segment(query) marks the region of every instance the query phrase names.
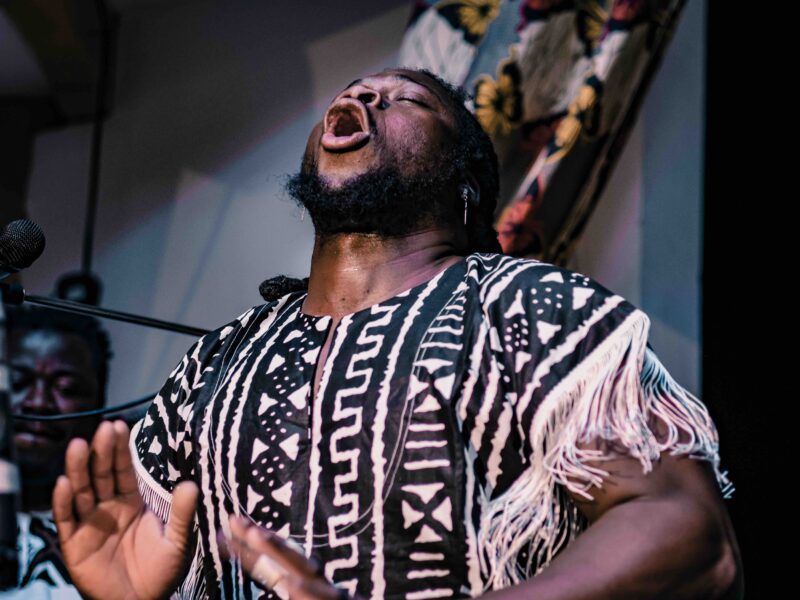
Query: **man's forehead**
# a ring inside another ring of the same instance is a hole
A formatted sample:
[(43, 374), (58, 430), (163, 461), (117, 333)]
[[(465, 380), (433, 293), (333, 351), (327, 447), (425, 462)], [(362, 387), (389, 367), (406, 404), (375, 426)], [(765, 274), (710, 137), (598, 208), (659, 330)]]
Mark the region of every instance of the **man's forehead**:
[(16, 357), (48, 357), (58, 358), (68, 363), (83, 366), (91, 363), (91, 351), (86, 342), (77, 334), (70, 332), (65, 332), (47, 329), (12, 332), (11, 338), (12, 352)]

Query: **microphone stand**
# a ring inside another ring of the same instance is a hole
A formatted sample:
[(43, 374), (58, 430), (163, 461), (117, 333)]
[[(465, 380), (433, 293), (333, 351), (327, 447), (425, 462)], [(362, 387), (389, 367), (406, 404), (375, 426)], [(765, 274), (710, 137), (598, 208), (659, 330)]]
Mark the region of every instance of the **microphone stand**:
[(0, 283), (0, 292), (3, 302), (12, 305), (20, 305), (26, 302), (30, 304), (52, 308), (58, 310), (135, 324), (158, 329), (199, 337), (209, 333), (209, 330), (189, 326), (118, 311), (96, 307), (91, 305), (65, 300), (41, 296), (27, 295), (22, 287), (18, 284)]
[(20, 489), (19, 474), (15, 459), (15, 449), (13, 441), (13, 428), (11, 416), (10, 382), (7, 360), (5, 308), (0, 301), (0, 591), (16, 587), (19, 568), (19, 561), (17, 553), (17, 521), (16, 517), (18, 497)]
[[(208, 334), (208, 330), (113, 310), (105, 309), (82, 303), (41, 296), (27, 295), (21, 285), (14, 283), (0, 283), (0, 309), (4, 303), (11, 305), (20, 305), (24, 302), (57, 310), (103, 318), (199, 337)], [(32, 415), (14, 415), (13, 418), (32, 421), (63, 420), (120, 412), (151, 400), (154, 394), (123, 405), (76, 413), (63, 414), (54, 416)], [(0, 405), (0, 437), (3, 432), (3, 419), (10, 424), (12, 416), (7, 406), (4, 413)], [(0, 342), (4, 331), (4, 320), (0, 318)], [(2, 390), (3, 375), (0, 371), (0, 390)], [(0, 468), (0, 482), (2, 484), (3, 472)], [(2, 468), (2, 455), (0, 452), (0, 466)], [(2, 351), (0, 351), (0, 362), (2, 362)], [(0, 517), (2, 517), (2, 506), (0, 506)], [(0, 486), (0, 495), (4, 489)], [(3, 522), (0, 518), (0, 530)], [(0, 310), (0, 317), (5, 313)]]

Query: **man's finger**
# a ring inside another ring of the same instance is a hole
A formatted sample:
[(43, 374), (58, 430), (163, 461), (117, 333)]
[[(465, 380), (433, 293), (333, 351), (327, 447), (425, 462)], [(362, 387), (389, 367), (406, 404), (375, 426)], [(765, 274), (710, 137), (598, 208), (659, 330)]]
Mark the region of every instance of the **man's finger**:
[(87, 442), (80, 438), (73, 438), (67, 447), (65, 463), (65, 474), (69, 478), (78, 519), (82, 520), (88, 517), (93, 511), (95, 507), (95, 495), (90, 483), (88, 467), (89, 457), (89, 448)]
[(56, 525), (61, 546), (63, 548), (68, 540), (72, 537), (77, 526), (73, 512), (73, 495), (70, 481), (66, 476), (62, 475), (58, 477), (54, 487), (52, 497), (52, 505), (53, 519)]
[(179, 548), (185, 549), (192, 527), (199, 492), (197, 487), (192, 481), (183, 481), (177, 485), (173, 491), (170, 515), (165, 532), (166, 539)]
[(305, 579), (317, 579), (326, 583), (320, 563), (314, 558), (308, 559), (301, 553), (301, 549), (293, 549), (288, 542), (272, 531), (263, 529), (241, 517), (231, 516), (229, 521), (232, 537), (226, 544), (228, 549), (238, 556), (244, 568), (256, 579), (268, 581), (283, 573), (290, 577)]
[(120, 420), (113, 422), (115, 433), (114, 460), (114, 471), (117, 491), (122, 495), (139, 494), (137, 482), (128, 444), (130, 433), (126, 423)]
[(223, 554), (228, 558), (233, 556), (239, 559), (242, 566), (259, 588), (266, 590), (274, 590), (281, 597), (286, 597), (286, 583), (295, 578), (301, 578), (301, 576), (294, 575), (288, 571), (265, 553), (256, 550), (250, 547), (235, 535), (229, 539), (223, 537), (221, 547), (225, 549)]
[[(271, 557), (276, 551), (267, 545), (264, 539), (257, 535), (259, 528), (242, 517), (231, 515), (229, 519), (229, 523), (232, 535), (231, 542), (236, 544), (235, 546), (241, 558), (248, 556), (248, 552), (253, 555), (253, 561), (261, 554), (266, 554)], [(247, 536), (254, 535), (252, 539)]]
[(239, 559), (243, 568), (255, 581), (266, 589), (271, 589), (278, 584), (281, 579), (285, 579), (288, 575), (287, 571), (266, 555), (250, 548), (238, 538), (234, 537), (225, 543), (227, 553), (231, 553)]
[(258, 550), (273, 559), (290, 573), (305, 577), (317, 577), (319, 570), (317, 564), (311, 562), (305, 556), (289, 546), (282, 538), (275, 533), (256, 526), (252, 526), (247, 529), (243, 541), (250, 547)]
[(259, 535), (267, 543), (280, 552), (281, 556), (285, 557), (293, 568), (297, 569), (297, 573), (304, 576), (314, 576), (325, 577), (320, 563), (313, 557), (309, 558), (304, 555), (302, 548), (298, 547), (296, 543), (282, 537), (273, 531), (258, 528)]
[(91, 450), (91, 462), (92, 482), (98, 502), (101, 502), (113, 498), (115, 494), (112, 467), (114, 455), (115, 433), (113, 425), (108, 422), (102, 422), (98, 428), (93, 438)]

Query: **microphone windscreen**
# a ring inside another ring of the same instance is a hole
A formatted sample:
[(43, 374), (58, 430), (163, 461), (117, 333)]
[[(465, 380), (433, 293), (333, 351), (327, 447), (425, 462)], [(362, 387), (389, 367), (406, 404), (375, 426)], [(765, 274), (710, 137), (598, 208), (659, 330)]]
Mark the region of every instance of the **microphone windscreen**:
[(27, 219), (19, 219), (8, 224), (0, 233), (0, 264), (9, 266), (18, 270), (28, 267), (42, 254), (45, 246), (45, 237), (41, 228), (35, 223)]

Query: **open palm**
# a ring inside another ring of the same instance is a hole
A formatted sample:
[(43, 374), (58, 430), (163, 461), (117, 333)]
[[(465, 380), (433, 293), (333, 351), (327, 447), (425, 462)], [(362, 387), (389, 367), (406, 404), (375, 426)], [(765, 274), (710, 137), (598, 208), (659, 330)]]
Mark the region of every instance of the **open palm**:
[(128, 446), (129, 431), (125, 422), (102, 423), (92, 440), (91, 451), (85, 440), (73, 439), (67, 450), (64, 475), (59, 478), (53, 492), (53, 516), (57, 526), (64, 561), (76, 586), (86, 597), (108, 599), (150, 599), (168, 596), (184, 576), (188, 563), (191, 527), (198, 491), (193, 482), (181, 482), (173, 492), (170, 518), (166, 525), (146, 507), (139, 492)]

